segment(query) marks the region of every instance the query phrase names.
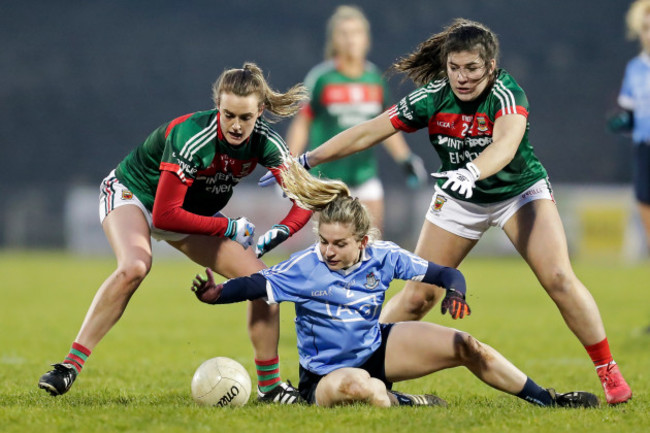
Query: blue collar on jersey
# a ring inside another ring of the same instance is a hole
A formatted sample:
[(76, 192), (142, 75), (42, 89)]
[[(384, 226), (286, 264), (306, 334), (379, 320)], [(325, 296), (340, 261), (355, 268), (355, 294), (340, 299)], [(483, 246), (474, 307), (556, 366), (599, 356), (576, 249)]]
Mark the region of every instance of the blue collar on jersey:
[[(362, 263), (370, 259), (370, 255), (368, 255), (367, 250), (368, 245), (362, 251), (361, 260), (348, 268), (344, 269), (331, 271), (332, 272), (336, 272), (344, 276), (346, 276), (358, 269)], [(317, 255), (318, 259), (322, 262), (327, 266), (323, 257), (322, 257), (318, 243), (316, 243), (314, 247)]]

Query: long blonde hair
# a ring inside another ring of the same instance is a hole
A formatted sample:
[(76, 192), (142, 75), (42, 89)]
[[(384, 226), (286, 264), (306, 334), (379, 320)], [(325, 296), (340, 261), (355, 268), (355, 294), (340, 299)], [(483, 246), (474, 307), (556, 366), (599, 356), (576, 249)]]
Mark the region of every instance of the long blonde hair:
[(270, 112), (273, 116), (268, 121), (275, 121), (285, 117), (290, 117), (299, 111), (303, 103), (309, 99), (307, 88), (301, 84), (294, 85), (285, 94), (272, 90), (263, 75), (263, 71), (255, 63), (245, 62), (242, 69), (231, 69), (225, 70), (213, 84), (212, 89), (214, 106), (219, 106), (221, 94), (225, 92), (244, 97), (255, 94), (259, 97), (259, 108), (265, 107), (265, 112)]
[(635, 0), (630, 6), (626, 15), (627, 35), (630, 40), (633, 40), (639, 37), (642, 29), (644, 16), (650, 12), (650, 0)]
[(321, 224), (338, 223), (351, 226), (355, 240), (360, 241), (367, 235), (370, 243), (381, 236), (379, 230), (372, 226), (372, 219), (366, 207), (356, 198), (351, 197), (349, 188), (344, 182), (336, 180), (326, 180), (317, 178), (308, 173), (298, 162), (291, 161), (281, 175), (282, 181), (282, 187), (288, 197), (296, 201), (300, 206), (313, 211), (320, 212), (318, 219), (316, 231)]
[[(422, 86), (436, 79), (444, 78), (447, 74), (446, 67), (448, 54), (463, 51), (478, 51), (480, 58), (488, 65), (492, 59), (498, 59), (499, 45), (497, 36), (483, 24), (466, 19), (458, 18), (441, 32), (433, 35), (423, 42), (419, 44), (415, 51), (399, 59), (392, 65), (391, 70), (404, 73), (418, 86)], [(487, 75), (490, 68), (486, 68)]]

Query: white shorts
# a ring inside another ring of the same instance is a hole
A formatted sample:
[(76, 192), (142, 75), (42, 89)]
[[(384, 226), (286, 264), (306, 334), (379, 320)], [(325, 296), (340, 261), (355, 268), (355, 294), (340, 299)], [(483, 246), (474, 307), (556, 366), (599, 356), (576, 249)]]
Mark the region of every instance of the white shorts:
[(532, 201), (542, 199), (554, 200), (550, 183), (547, 179), (541, 179), (526, 190), (518, 195), (510, 199), (490, 204), (477, 204), (455, 199), (444, 192), (441, 188), (436, 185), (434, 194), (429, 208), (426, 215), (426, 219), (433, 224), (445, 230), (464, 238), (478, 240), (489, 227), (494, 226), (502, 228), (509, 219), (523, 206)]
[(351, 195), (353, 197), (357, 197), (361, 201), (376, 201), (384, 199), (384, 192), (383, 187), (381, 182), (378, 177), (374, 177), (355, 187), (350, 187)]
[(157, 240), (176, 241), (182, 240), (190, 235), (183, 233), (179, 233), (159, 229), (153, 226), (151, 213), (135, 195), (115, 177), (115, 170), (112, 170), (106, 178), (104, 178), (100, 187), (99, 204), (99, 208), (100, 224), (112, 210), (125, 205), (135, 205), (141, 210), (147, 221), (151, 232), (151, 237)]

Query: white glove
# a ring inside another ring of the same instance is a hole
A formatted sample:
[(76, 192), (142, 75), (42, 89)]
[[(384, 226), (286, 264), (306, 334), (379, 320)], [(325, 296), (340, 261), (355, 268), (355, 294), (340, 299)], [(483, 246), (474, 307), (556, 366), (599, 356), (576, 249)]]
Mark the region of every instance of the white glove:
[(290, 236), (290, 232), (289, 228), (285, 225), (278, 224), (280, 225), (275, 225), (261, 237), (259, 237), (255, 248), (257, 257), (260, 257), (278, 245), (286, 240)]
[(450, 191), (458, 191), (459, 194), (464, 195), (467, 200), (473, 196), (473, 190), (476, 181), (480, 176), (480, 172), (474, 164), (468, 163), (466, 168), (462, 168), (455, 170), (445, 171), (437, 173), (431, 173), (431, 176), (435, 178), (447, 178), (446, 182), (442, 185), (442, 189), (446, 189), (451, 184)]
[(253, 244), (253, 240), (255, 227), (254, 224), (248, 221), (246, 217), (241, 217), (236, 219), (232, 219), (228, 218), (228, 227), (225, 232), (224, 236), (242, 245), (244, 249), (246, 249)]

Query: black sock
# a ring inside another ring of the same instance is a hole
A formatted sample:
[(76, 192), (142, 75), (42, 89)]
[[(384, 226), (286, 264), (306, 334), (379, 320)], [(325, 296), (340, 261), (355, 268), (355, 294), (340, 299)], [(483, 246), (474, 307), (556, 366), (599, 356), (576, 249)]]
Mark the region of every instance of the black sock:
[(400, 406), (406, 405), (407, 406), (413, 406), (414, 404), (413, 400), (406, 395), (402, 393), (390, 390), (389, 392), (395, 396)]
[(516, 396), (525, 400), (531, 403), (536, 404), (540, 406), (549, 406), (553, 404), (553, 402), (550, 393), (546, 389), (542, 388), (538, 385), (531, 379), (528, 377), (523, 389), (516, 395)]

